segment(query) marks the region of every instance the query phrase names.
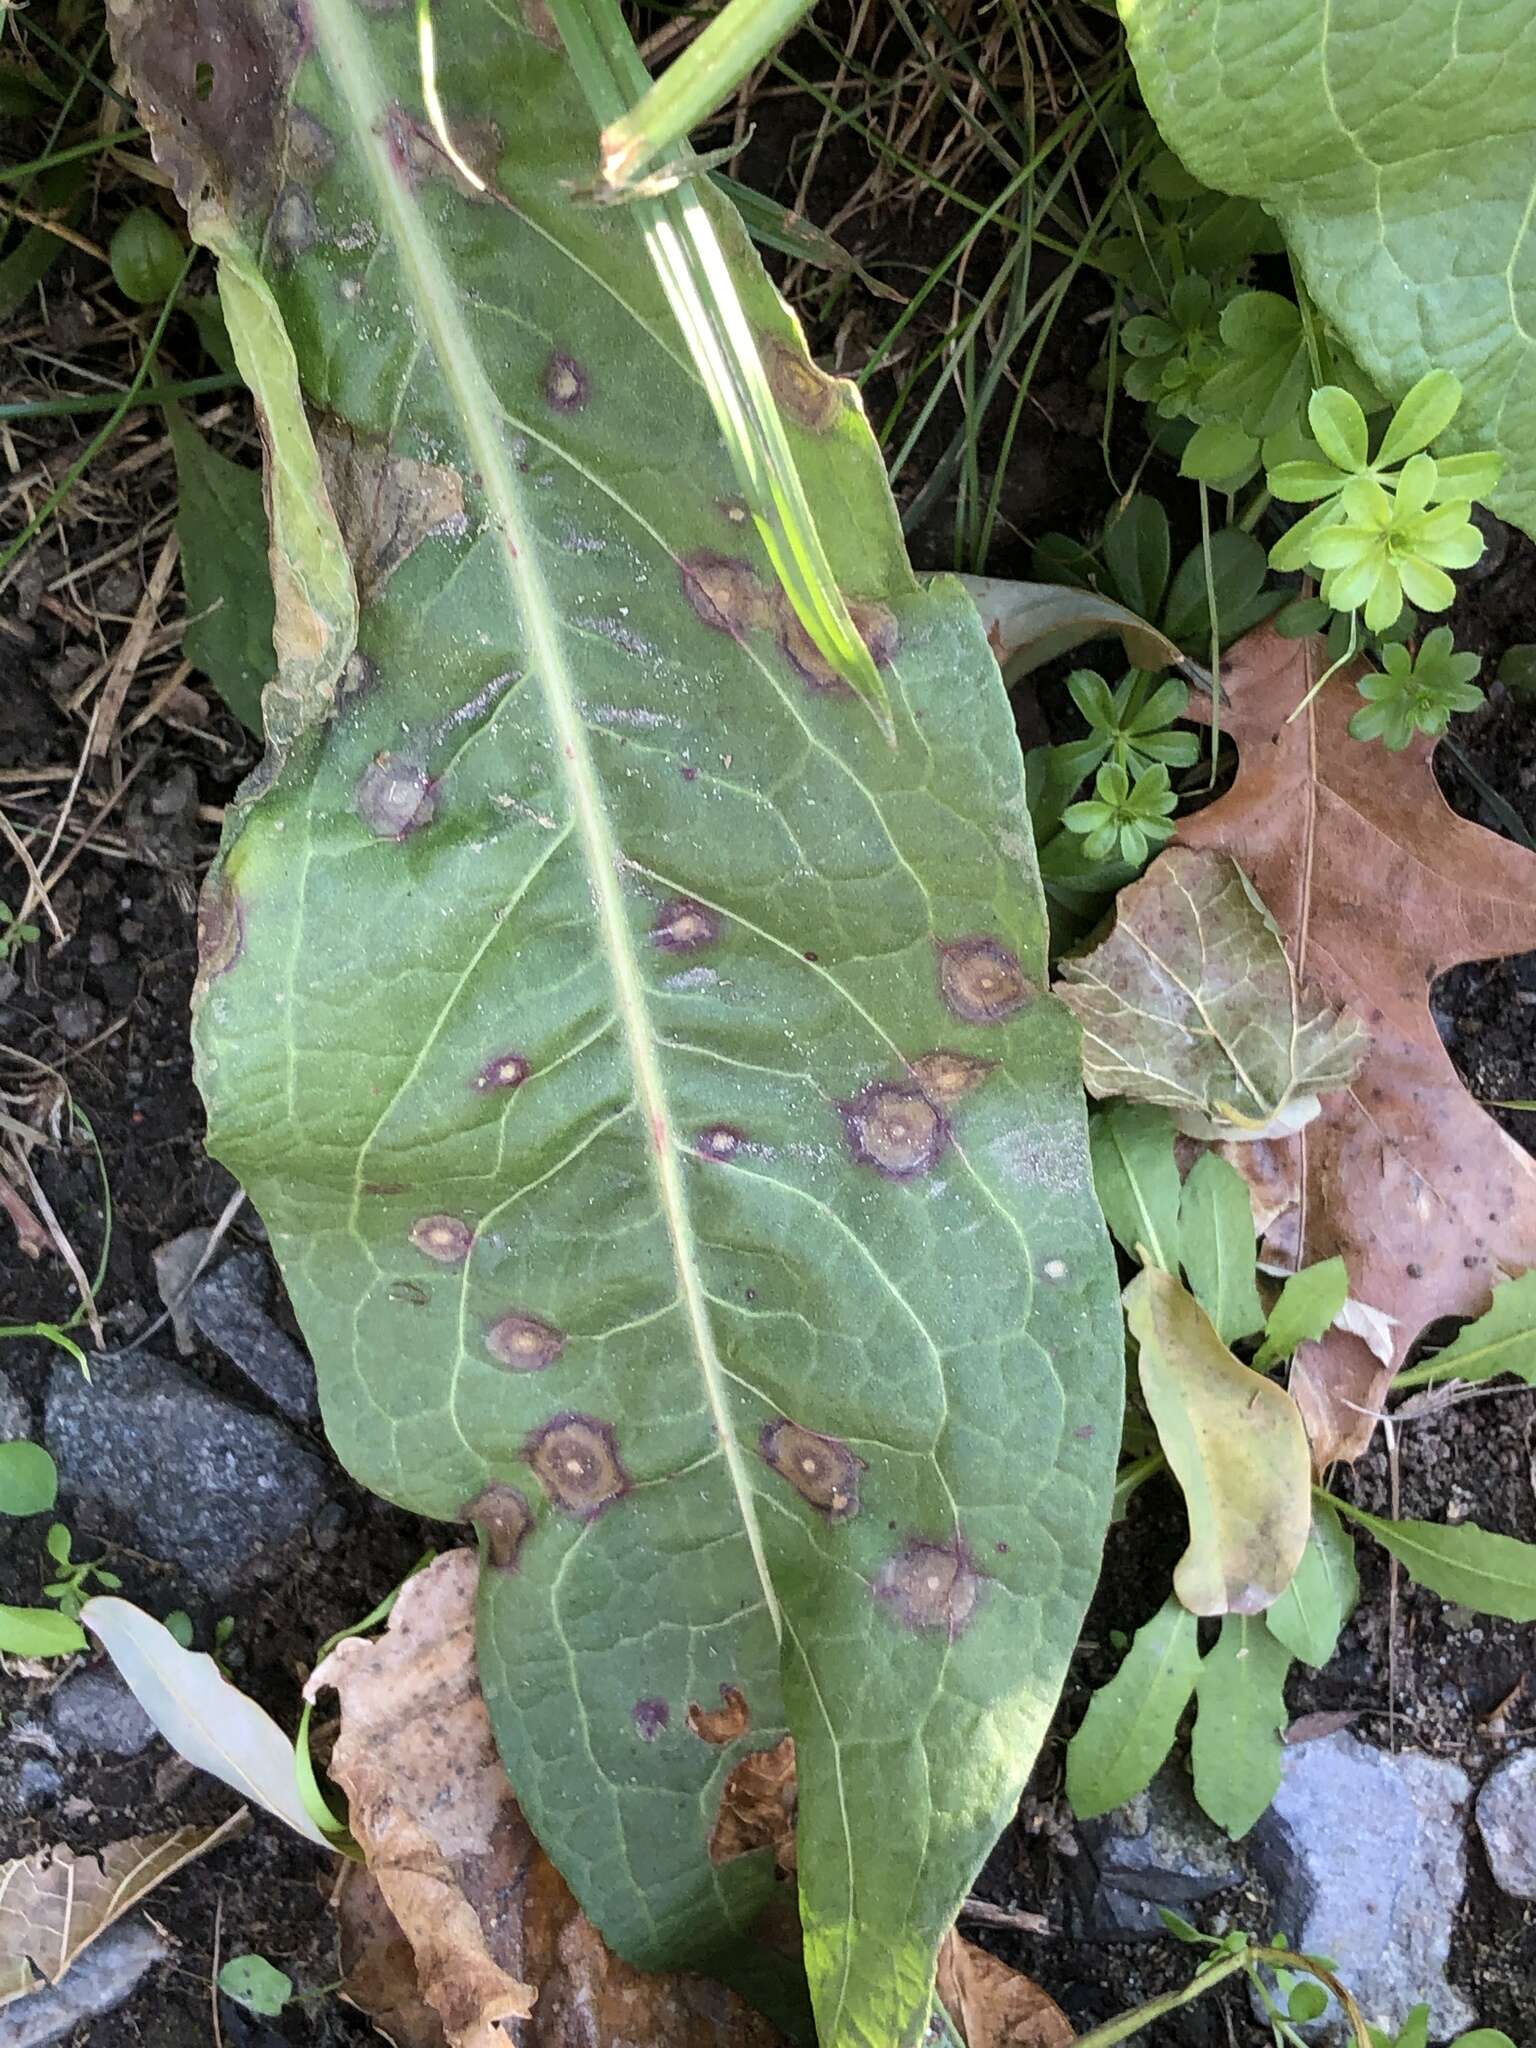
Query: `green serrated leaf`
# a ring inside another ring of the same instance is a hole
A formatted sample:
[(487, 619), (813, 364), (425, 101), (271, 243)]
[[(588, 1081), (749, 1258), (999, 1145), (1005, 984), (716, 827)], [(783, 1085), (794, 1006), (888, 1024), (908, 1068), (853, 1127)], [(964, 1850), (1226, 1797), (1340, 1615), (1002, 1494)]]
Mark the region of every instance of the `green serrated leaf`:
[(0, 1515), (19, 1518), (49, 1512), (57, 1498), (58, 1476), (55, 1460), (43, 1446), (26, 1440), (0, 1442)]
[(1183, 1183), (1179, 1222), (1181, 1259), (1192, 1290), (1210, 1318), (1223, 1343), (1228, 1345), (1263, 1328), (1264, 1314), (1256, 1283), (1256, 1238), (1250, 1189), (1242, 1175), (1218, 1153), (1205, 1151), (1198, 1158)]
[(1520, 1622), (1536, 1621), (1536, 1545), (1468, 1523), (1451, 1526), (1428, 1521), (1385, 1519), (1347, 1502), (1336, 1499), (1337, 1510), (1370, 1531), (1415, 1580), (1444, 1599), (1480, 1612)]
[(1061, 963), (1061, 995), (1084, 1026), (1084, 1073), (1090, 1092), (1164, 1105), (1187, 1134), (1209, 1139), (1289, 1134), (1317, 1113), (1319, 1093), (1345, 1084), (1357, 1070), (1369, 1041), (1357, 1020), (1328, 1006), (1299, 985), (1274, 922), (1236, 862), (1219, 851), (1175, 847), (1158, 856), (1142, 878), (1118, 895), (1114, 930), (1093, 952)]
[(1304, 1269), (1286, 1279), (1268, 1318), (1265, 1338), (1252, 1363), (1261, 1372), (1290, 1357), (1300, 1344), (1317, 1340), (1331, 1327), (1348, 1297), (1348, 1272), (1343, 1257), (1335, 1257)]
[(1397, 1377), (1394, 1392), (1455, 1377), (1468, 1382), (1481, 1382), (1508, 1373), (1536, 1385), (1536, 1269), (1500, 1283), (1493, 1290), (1492, 1305), (1482, 1316), (1466, 1325), (1452, 1342), (1426, 1362)]
[(1068, 1745), (1066, 1779), (1069, 1800), (1078, 1819), (1091, 1819), (1126, 1803), (1149, 1785), (1174, 1744), (1180, 1719), (1192, 1696), (1200, 1662), (1196, 1618), (1175, 1598), (1171, 1598), (1139, 1631), (1114, 1677), (1095, 1692), (1082, 1723)]
[[(745, 1933), (776, 1889), (769, 1855), (710, 1858), (725, 1781), (744, 1756), (794, 1733), (799, 1765), (799, 1900), (823, 2043), (916, 2043), (928, 2021), (935, 1951), (1038, 1746), (1092, 1587), (1111, 1490), (1124, 1371), (1110, 1257), (1090, 1186), (1073, 1022), (1046, 992), (1045, 926), (1010, 711), (972, 605), (954, 583), (913, 581), (875, 445), (849, 388), (817, 371), (731, 214), (698, 190), (727, 254), (841, 582), (884, 665), (899, 742), (893, 750), (789, 619), (646, 253), (643, 208), (577, 205), (593, 129), (542, 18), (456, 0), (435, 9), (439, 84), (449, 127), (499, 197), (470, 197), (420, 120), (413, 24), (403, 15), (314, 0), (301, 47), (279, 7), (168, 4), (122, 50), (195, 197), (197, 232), (217, 248), (232, 344), (268, 415), (279, 669), (263, 706), (277, 748), (235, 819), (206, 902), (198, 1049), (212, 1143), (261, 1208), (316, 1360), (336, 1450), (362, 1480), (421, 1513), (473, 1522), (483, 1545), (480, 1671), (504, 1756), (530, 1822), (614, 1947), (644, 1963), (747, 1972)], [(227, 67), (221, 23), (250, 61)]]
[(261, 692), (276, 667), (273, 649), (274, 602), (267, 558), (267, 527), (260, 473), (239, 465), (215, 449), (174, 407), (167, 414), (179, 483), (178, 523), (189, 619), (183, 645), (188, 658), (207, 675), (231, 709), (252, 732), (261, 733)]
[(1270, 1632), (1296, 1657), (1317, 1669), (1332, 1660), (1341, 1630), (1355, 1609), (1360, 1594), (1354, 1542), (1327, 1496), (1315, 1495), (1309, 1540), (1292, 1581), (1264, 1616)]
[(1285, 1684), (1291, 1661), (1289, 1652), (1269, 1634), (1261, 1619), (1230, 1615), (1223, 1621), (1218, 1641), (1202, 1661), (1197, 1682), (1197, 1712), (1191, 1743), (1191, 1761), (1196, 1798), (1207, 1815), (1237, 1840), (1248, 1833), (1272, 1801), (1280, 1786), (1283, 1749), (1280, 1734), (1286, 1723)]
[(1259, 452), (1258, 438), (1228, 421), (1210, 421), (1197, 427), (1184, 448), (1180, 462), (1180, 475), (1217, 487), (1228, 488), (1245, 479), (1256, 466)]
[(1147, 1256), (1167, 1272), (1177, 1272), (1180, 1261), (1179, 1220), (1181, 1190), (1172, 1125), (1165, 1111), (1149, 1106), (1116, 1101), (1093, 1116), (1089, 1130), (1096, 1193), (1115, 1238), (1131, 1256)]
[(1239, 1362), (1223, 1345), (1201, 1307), (1170, 1274), (1148, 1267), (1125, 1290), (1126, 1322), (1139, 1347), (1138, 1369), (1141, 1388), (1164, 1452), (1185, 1498), (1191, 1540), (1172, 1575), (1176, 1594), (1194, 1615), (1257, 1614), (1272, 1603), (1290, 1582), (1307, 1544), (1311, 1513), (1311, 1462), (1303, 1420), (1288, 1391)]
[[(1383, 392), (1400, 399), (1429, 371), (1453, 371), (1464, 393), (1449, 439), (1459, 448), (1498, 447), (1509, 463), (1493, 508), (1529, 531), (1536, 527), (1536, 349), (1509, 282), (1519, 271), (1531, 197), (1536, 66), (1536, 22), (1495, 0), (1378, 11), (1360, 18), (1324, 0), (1205, 0), (1118, 0), (1141, 87), (1162, 134), (1192, 172), (1213, 188), (1262, 201), (1281, 224), (1311, 296)], [(1433, 220), (1444, 260), (1424, 261), (1423, 222)]]

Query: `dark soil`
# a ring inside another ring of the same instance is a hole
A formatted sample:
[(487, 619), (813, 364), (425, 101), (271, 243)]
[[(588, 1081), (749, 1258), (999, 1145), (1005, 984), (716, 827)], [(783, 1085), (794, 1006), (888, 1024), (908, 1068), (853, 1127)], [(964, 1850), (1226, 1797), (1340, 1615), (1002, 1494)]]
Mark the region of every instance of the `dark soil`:
[[(97, 1137), (114, 1208), (102, 1302), (109, 1345), (138, 1332), (159, 1307), (151, 1253), (164, 1241), (219, 1214), (233, 1184), (205, 1154), (187, 1035), (197, 885), (217, 842), (213, 814), (255, 759), (248, 739), (216, 704), (204, 731), (149, 726), (136, 743), (158, 748), (115, 819), (112, 854), (88, 847), (52, 899), (66, 936), (21, 948), (14, 983), (0, 968), (0, 1041), (63, 1075)], [(1456, 1757), (1477, 1782), (1510, 1746), (1536, 1740), (1536, 1695), (1528, 1685), (1536, 1631), (1458, 1614), (1403, 1583), (1392, 1606), (1382, 1557), (1362, 1545), (1365, 1599), (1333, 1666), (1295, 1684), (1293, 1711), (1348, 1709), (1363, 1737)], [(313, 1992), (337, 1976), (326, 1896), (330, 1865), (272, 1825), (263, 1825), (161, 1888), (150, 1905), (175, 1950), (123, 2009), (77, 2034), (94, 2048), (179, 2048), (208, 2042), (214, 1955), (259, 1951)], [(229, 1660), (234, 1677), (289, 1725), (318, 1643), (368, 1610), (442, 1534), (364, 1496), (337, 1475), (339, 1505), (261, 1588), (238, 1601)], [(55, 1754), (45, 1727), (48, 1680), (0, 1674), (0, 1855), (65, 1841), (81, 1847), (227, 1813), (229, 1797), (158, 1745), (131, 1763)], [(982, 1896), (1060, 1924), (1069, 1821), (1061, 1789), (1061, 1743), (1119, 1657), (1110, 1635), (1133, 1631), (1161, 1601), (1183, 1538), (1172, 1494), (1151, 1486), (1116, 1532), (1061, 1714), (1020, 1814), (986, 1867)], [(1025, 573), (1028, 542), (1043, 529), (1092, 532), (1114, 498), (1101, 453), (1093, 292), (1085, 285), (1042, 358), (1011, 460), (995, 573)], [(1399, 1453), (1403, 1513), (1470, 1519), (1536, 1541), (1531, 1396), (1519, 1388), (1404, 1428)], [(1482, 1098), (1536, 1099), (1536, 955), (1449, 974), (1434, 993), (1443, 1033), (1468, 1085)], [(0, 770), (75, 766), (81, 731), (58, 708), (57, 685), (78, 680), (77, 627), (44, 611), (22, 618), (15, 585), (0, 604), (14, 629), (0, 633)], [(1083, 2027), (1186, 1979), (1192, 1954), (1173, 1943), (1103, 1944), (985, 1928), (979, 1938), (1044, 1983)], [(1485, 2024), (1528, 2038), (1529, 1987), (1536, 1982), (1536, 1924), (1493, 1887), (1474, 1840), (1472, 1883), (1454, 1968)], [(1536, 638), (1536, 548), (1504, 531), (1455, 613), (1458, 644), (1481, 652), (1487, 680), (1506, 645)], [(1455, 738), (1478, 772), (1536, 832), (1536, 718), (1497, 685), (1483, 710), (1457, 722)], [(100, 1171), (87, 1147), (63, 1143), (34, 1155), (48, 1199), (88, 1268), (104, 1240)], [(917, 277), (953, 240), (955, 221), (902, 212), (856, 222), (843, 239), (898, 283)], [(371, 2030), (335, 1998), (323, 1997), (264, 2024), (222, 2005), (223, 2039), (233, 2047), (363, 2041)], [(70, 1282), (57, 1262), (21, 1259), (7, 1231), (0, 1249), (0, 1320), (19, 1325), (68, 1313)], [(224, 1607), (152, 1559), (110, 1551), (128, 1595), (158, 1613), (187, 1608), (205, 1646)], [(1236, 1992), (1187, 2010), (1143, 2037), (1162, 2048), (1260, 2043), (1244, 1997)], [(854, 367), (892, 311), (852, 285), (811, 334), (824, 359)], [(795, 111), (765, 113), (739, 174), (769, 192), (782, 185)], [(41, 1525), (29, 1524), (0, 1544), (0, 1599), (37, 1598)], [(824, 212), (865, 173), (862, 144), (834, 135), (815, 186)], [(49, 1347), (0, 1342), (0, 1368), (40, 1413)], [(1270, 1932), (1262, 1893), (1225, 1896), (1203, 1922)], [(1443, 749), (1441, 781), (1456, 807), (1496, 830), (1501, 822)], [(60, 785), (42, 779), (0, 786), (18, 822), (44, 816)], [(1352, 1479), (1364, 1505), (1387, 1508), (1392, 1478), (1380, 1443)], [(256, 1397), (215, 1353), (202, 1346), (189, 1363), (218, 1390), (242, 1401)], [(25, 1811), (16, 1773), (28, 1757), (53, 1764), (58, 1785)], [(945, 564), (948, 512), (930, 518), (913, 543), (922, 566)], [(66, 1500), (78, 1554), (95, 1555), (104, 1533)], [(1521, 1141), (1536, 1144), (1536, 1115), (1494, 1110)], [(156, 804), (191, 769), (197, 806)], [(154, 556), (127, 559), (129, 614)], [(0, 860), (0, 899), (17, 901), (20, 873)], [(3, 1085), (24, 1088), (29, 1070), (6, 1059)], [(930, 438), (939, 447), (956, 416), (942, 407)], [(1140, 453), (1131, 443), (1114, 466), (1128, 478)], [(260, 1242), (248, 1210), (233, 1241)], [(68, 269), (52, 303), (69, 303)], [(888, 387), (867, 395), (876, 419)]]

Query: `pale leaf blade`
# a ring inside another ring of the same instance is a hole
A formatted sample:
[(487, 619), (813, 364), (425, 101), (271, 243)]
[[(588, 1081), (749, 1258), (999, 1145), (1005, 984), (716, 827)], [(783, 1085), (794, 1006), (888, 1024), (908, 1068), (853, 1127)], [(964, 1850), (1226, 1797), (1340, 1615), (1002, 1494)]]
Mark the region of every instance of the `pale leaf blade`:
[(1291, 1583), (1264, 1615), (1269, 1631), (1297, 1658), (1318, 1670), (1332, 1659), (1341, 1630), (1358, 1602), (1360, 1586), (1355, 1560), (1354, 1541), (1328, 1498), (1315, 1494), (1311, 1530), (1305, 1551)]
[(1341, 1512), (1367, 1529), (1416, 1581), (1449, 1602), (1525, 1624), (1536, 1620), (1536, 1545), (1468, 1523), (1448, 1525), (1418, 1520), (1392, 1520), (1374, 1515), (1348, 1502), (1337, 1502)]
[(1095, 1692), (1082, 1723), (1067, 1749), (1067, 1792), (1074, 1812), (1081, 1821), (1093, 1818), (1125, 1804), (1149, 1785), (1174, 1744), (1180, 1719), (1192, 1696), (1200, 1667), (1197, 1618), (1176, 1598), (1171, 1598), (1137, 1633), (1116, 1675)]
[(259, 1704), (230, 1684), (209, 1654), (182, 1649), (162, 1623), (123, 1599), (105, 1596), (87, 1601), (80, 1618), (108, 1652), (119, 1673), (162, 1736), (188, 1763), (221, 1779), (245, 1799), (262, 1807), (322, 1849), (333, 1847), (311, 1819), (298, 1792), (293, 1742)]
[(1394, 1385), (1399, 1389), (1430, 1384), (1452, 1377), (1474, 1384), (1508, 1373), (1530, 1384), (1536, 1384), (1536, 1269), (1496, 1285), (1490, 1308), (1460, 1331), (1453, 1341), (1424, 1363), (1399, 1376)]
[(1283, 1751), (1281, 1732), (1286, 1724), (1285, 1684), (1291, 1661), (1289, 1652), (1271, 1636), (1260, 1619), (1231, 1615), (1225, 1618), (1216, 1644), (1202, 1661), (1197, 1687), (1197, 1712), (1191, 1743), (1191, 1763), (1196, 1796), (1203, 1810), (1236, 1840), (1247, 1834), (1273, 1800), (1281, 1782)]
[(1222, 1343), (1203, 1309), (1172, 1276), (1149, 1267), (1125, 1290), (1127, 1324), (1138, 1343), (1140, 1383), (1165, 1453), (1184, 1495), (1190, 1526), (1190, 1543), (1175, 1569), (1174, 1586), (1181, 1601), (1196, 1615), (1259, 1614), (1288, 1586), (1306, 1546), (1311, 1516), (1311, 1461), (1301, 1416), (1286, 1390), (1239, 1362)]
[(1256, 1234), (1249, 1185), (1227, 1160), (1212, 1152), (1202, 1152), (1184, 1180), (1180, 1211), (1180, 1253), (1192, 1291), (1210, 1317), (1222, 1341), (1229, 1345), (1262, 1329), (1265, 1321), (1256, 1283)]
[(1150, 1106), (1116, 1102), (1092, 1115), (1090, 1143), (1096, 1193), (1115, 1238), (1133, 1258), (1145, 1254), (1167, 1272), (1177, 1272), (1180, 1261), (1179, 1219), (1181, 1191), (1172, 1127), (1165, 1112)]

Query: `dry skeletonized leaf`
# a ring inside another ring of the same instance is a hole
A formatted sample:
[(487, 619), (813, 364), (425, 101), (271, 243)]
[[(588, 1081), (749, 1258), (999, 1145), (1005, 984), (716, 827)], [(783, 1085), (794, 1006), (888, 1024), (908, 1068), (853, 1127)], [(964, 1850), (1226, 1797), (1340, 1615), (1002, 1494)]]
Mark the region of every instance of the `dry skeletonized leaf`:
[[(342, 1726), (329, 1769), (350, 1795), (350, 1821), (378, 1895), (352, 1877), (342, 1891), (346, 1993), (404, 2048), (608, 2048), (782, 2048), (780, 2035), (729, 1990), (688, 1974), (646, 1975), (611, 1954), (527, 1828), (498, 1757), (474, 1668), (475, 1554), (461, 1549), (441, 1558), (402, 1589), (383, 1638), (344, 1641), (312, 1675), (308, 1692), (333, 1686), (341, 1698)], [(766, 1762), (738, 1815), (754, 1846), (777, 1837), (770, 1817), (786, 1812), (784, 1775)], [(413, 1996), (407, 1957), (420, 1995)]]
[(164, 1880), (189, 1863), (245, 1831), (250, 1817), (244, 1807), (216, 1827), (185, 1827), (172, 1832), (129, 1838), (83, 1854), (61, 1845), (0, 1866), (0, 2006), (47, 1984), (56, 1985), (90, 1944)]
[(1148, 1266), (1125, 1291), (1127, 1322), (1138, 1343), (1140, 1382), (1160, 1440), (1186, 1501), (1191, 1540), (1173, 1575), (1179, 1601), (1196, 1616), (1256, 1615), (1272, 1604), (1291, 1582), (1306, 1545), (1311, 1522), (1311, 1471), (1305, 1430), (1295, 1403), (1280, 1385), (1239, 1362), (1223, 1344), (1204, 1310), (1170, 1273)]
[[(1364, 1450), (1392, 1374), (1429, 1321), (1483, 1313), (1502, 1274), (1536, 1266), (1536, 1166), (1465, 1091), (1441, 1043), (1426, 1000), (1435, 977), (1456, 964), (1536, 948), (1536, 856), (1453, 814), (1435, 784), (1427, 738), (1398, 754), (1348, 737), (1357, 669), (1332, 678), (1306, 712), (1287, 724), (1319, 673), (1320, 643), (1287, 641), (1264, 629), (1241, 644), (1222, 676), (1230, 701), (1222, 722), (1240, 746), (1240, 770), (1229, 793), (1179, 826), (1181, 844), (1223, 850), (1239, 860), (1283, 932), (1298, 978), (1362, 1019), (1372, 1047), (1354, 1084), (1328, 1097), (1322, 1115), (1278, 1149), (1287, 1155), (1295, 1203), (1272, 1227), (1265, 1254), (1292, 1268), (1343, 1254), (1353, 1293), (1395, 1320), (1390, 1366), (1360, 1337), (1336, 1328), (1298, 1353), (1292, 1381), (1319, 1467)], [(1244, 1146), (1227, 1154), (1245, 1172)]]
[(940, 1951), (937, 1980), (938, 1994), (968, 2048), (1068, 2048), (1075, 2038), (1072, 2026), (1055, 2002), (1029, 1979), (952, 1931)]
[(1092, 953), (1063, 962), (1058, 993), (1083, 1023), (1085, 1083), (1096, 1097), (1116, 1095), (1168, 1107), (1182, 1130), (1195, 1137), (1258, 1139), (1298, 1129), (1318, 1113), (1320, 1095), (1348, 1083), (1361, 1064), (1368, 1043), (1359, 1023), (1298, 982), (1277, 927), (1236, 861), (1224, 854), (1176, 847), (1165, 852), (1117, 899), (1114, 929)]

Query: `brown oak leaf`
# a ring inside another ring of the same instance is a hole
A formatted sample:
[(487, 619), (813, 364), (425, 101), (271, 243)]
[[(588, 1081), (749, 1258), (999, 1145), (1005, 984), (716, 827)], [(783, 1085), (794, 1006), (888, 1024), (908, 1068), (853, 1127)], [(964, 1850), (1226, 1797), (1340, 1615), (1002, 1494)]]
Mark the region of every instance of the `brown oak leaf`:
[[(1288, 641), (1266, 628), (1244, 640), (1222, 673), (1230, 703), (1221, 720), (1241, 751), (1232, 790), (1179, 825), (1180, 844), (1224, 850), (1238, 860), (1286, 936), (1298, 976), (1365, 1021), (1373, 1046), (1353, 1085), (1324, 1097), (1322, 1115), (1289, 1141), (1264, 1147), (1265, 1190), (1272, 1196), (1277, 1169), (1288, 1177), (1290, 1205), (1270, 1226), (1266, 1256), (1291, 1268), (1343, 1254), (1353, 1296), (1396, 1319), (1390, 1362), (1380, 1360), (1362, 1338), (1337, 1329), (1298, 1352), (1291, 1382), (1320, 1468), (1364, 1451), (1389, 1382), (1420, 1333), (1435, 1318), (1483, 1314), (1500, 1277), (1536, 1266), (1536, 1163), (1473, 1101), (1446, 1055), (1427, 1004), (1432, 982), (1450, 967), (1536, 948), (1536, 856), (1455, 814), (1440, 795), (1431, 765), (1434, 741), (1421, 737), (1399, 754), (1349, 737), (1358, 666), (1331, 678), (1307, 709), (1290, 722), (1327, 660), (1319, 641)], [(1246, 1146), (1233, 1145), (1226, 1155), (1247, 1172)]]

